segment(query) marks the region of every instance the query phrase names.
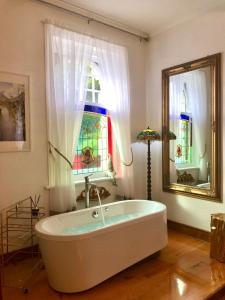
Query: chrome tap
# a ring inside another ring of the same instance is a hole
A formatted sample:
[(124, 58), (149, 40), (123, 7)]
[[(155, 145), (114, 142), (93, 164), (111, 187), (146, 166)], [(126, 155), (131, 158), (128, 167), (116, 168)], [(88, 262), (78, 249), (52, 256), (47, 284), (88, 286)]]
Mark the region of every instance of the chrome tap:
[(89, 208), (90, 206), (90, 198), (89, 191), (90, 193), (90, 188), (92, 185), (89, 181), (89, 177), (94, 174), (90, 174), (84, 177), (85, 181), (85, 208)]

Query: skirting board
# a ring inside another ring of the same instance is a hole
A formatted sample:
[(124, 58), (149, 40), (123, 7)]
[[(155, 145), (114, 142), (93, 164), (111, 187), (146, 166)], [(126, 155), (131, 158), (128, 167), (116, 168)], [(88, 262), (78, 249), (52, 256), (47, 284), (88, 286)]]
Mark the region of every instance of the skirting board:
[(167, 220), (167, 222), (168, 228), (184, 233), (198, 239), (201, 239), (205, 241), (210, 241), (210, 232), (206, 231), (193, 227), (180, 223), (169, 220)]

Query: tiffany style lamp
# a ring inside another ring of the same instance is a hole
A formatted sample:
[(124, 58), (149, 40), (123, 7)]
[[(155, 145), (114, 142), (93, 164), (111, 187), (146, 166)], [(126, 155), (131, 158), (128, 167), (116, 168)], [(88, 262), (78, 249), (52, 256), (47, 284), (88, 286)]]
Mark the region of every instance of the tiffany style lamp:
[(169, 130), (168, 135), (169, 140), (176, 140), (176, 136), (171, 130), (170, 132)]

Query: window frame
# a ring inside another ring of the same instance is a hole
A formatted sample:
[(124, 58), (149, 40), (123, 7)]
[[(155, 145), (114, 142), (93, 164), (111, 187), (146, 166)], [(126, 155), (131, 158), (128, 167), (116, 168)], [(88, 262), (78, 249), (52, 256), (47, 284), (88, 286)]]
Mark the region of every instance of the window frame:
[[(108, 132), (107, 137), (108, 141), (107, 142), (108, 149), (107, 160), (109, 156), (113, 157), (113, 136), (111, 120), (110, 116), (106, 108), (102, 106), (99, 102), (101, 95), (101, 83), (99, 79), (95, 74), (92, 68), (93, 64), (97, 65), (98, 66), (95, 55), (93, 55), (92, 62), (90, 65), (90, 67), (87, 78), (86, 95), (86, 99), (84, 107), (84, 112), (100, 114), (105, 115), (107, 118), (107, 130)], [(108, 170), (92, 172), (82, 173), (78, 174), (74, 174), (73, 170), (72, 170), (74, 178), (75, 178), (75, 182), (79, 181), (89, 174), (93, 174), (92, 179), (104, 178), (108, 178)], [(91, 93), (91, 99), (88, 99), (88, 93)], [(91, 86), (89, 86), (89, 80), (91, 80)], [(74, 150), (74, 156), (76, 152), (76, 147)], [(96, 93), (98, 94), (97, 99), (96, 97)], [(107, 161), (107, 166), (109, 162), (110, 161)], [(83, 118), (82, 121), (83, 123)]]

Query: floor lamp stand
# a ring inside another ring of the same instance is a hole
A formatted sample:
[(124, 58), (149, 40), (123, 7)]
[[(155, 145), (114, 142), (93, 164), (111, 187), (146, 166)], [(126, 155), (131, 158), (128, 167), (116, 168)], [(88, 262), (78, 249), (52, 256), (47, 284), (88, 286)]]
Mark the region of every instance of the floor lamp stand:
[(148, 128), (143, 130), (139, 132), (136, 139), (146, 143), (147, 142), (148, 149), (147, 150), (147, 198), (148, 200), (152, 200), (151, 195), (151, 158), (150, 145), (151, 141), (155, 141), (160, 140), (160, 134), (156, 131), (149, 128), (149, 125)]
[(148, 140), (148, 145), (147, 160), (147, 199), (150, 200), (151, 200), (151, 159), (150, 144), (150, 140)]

